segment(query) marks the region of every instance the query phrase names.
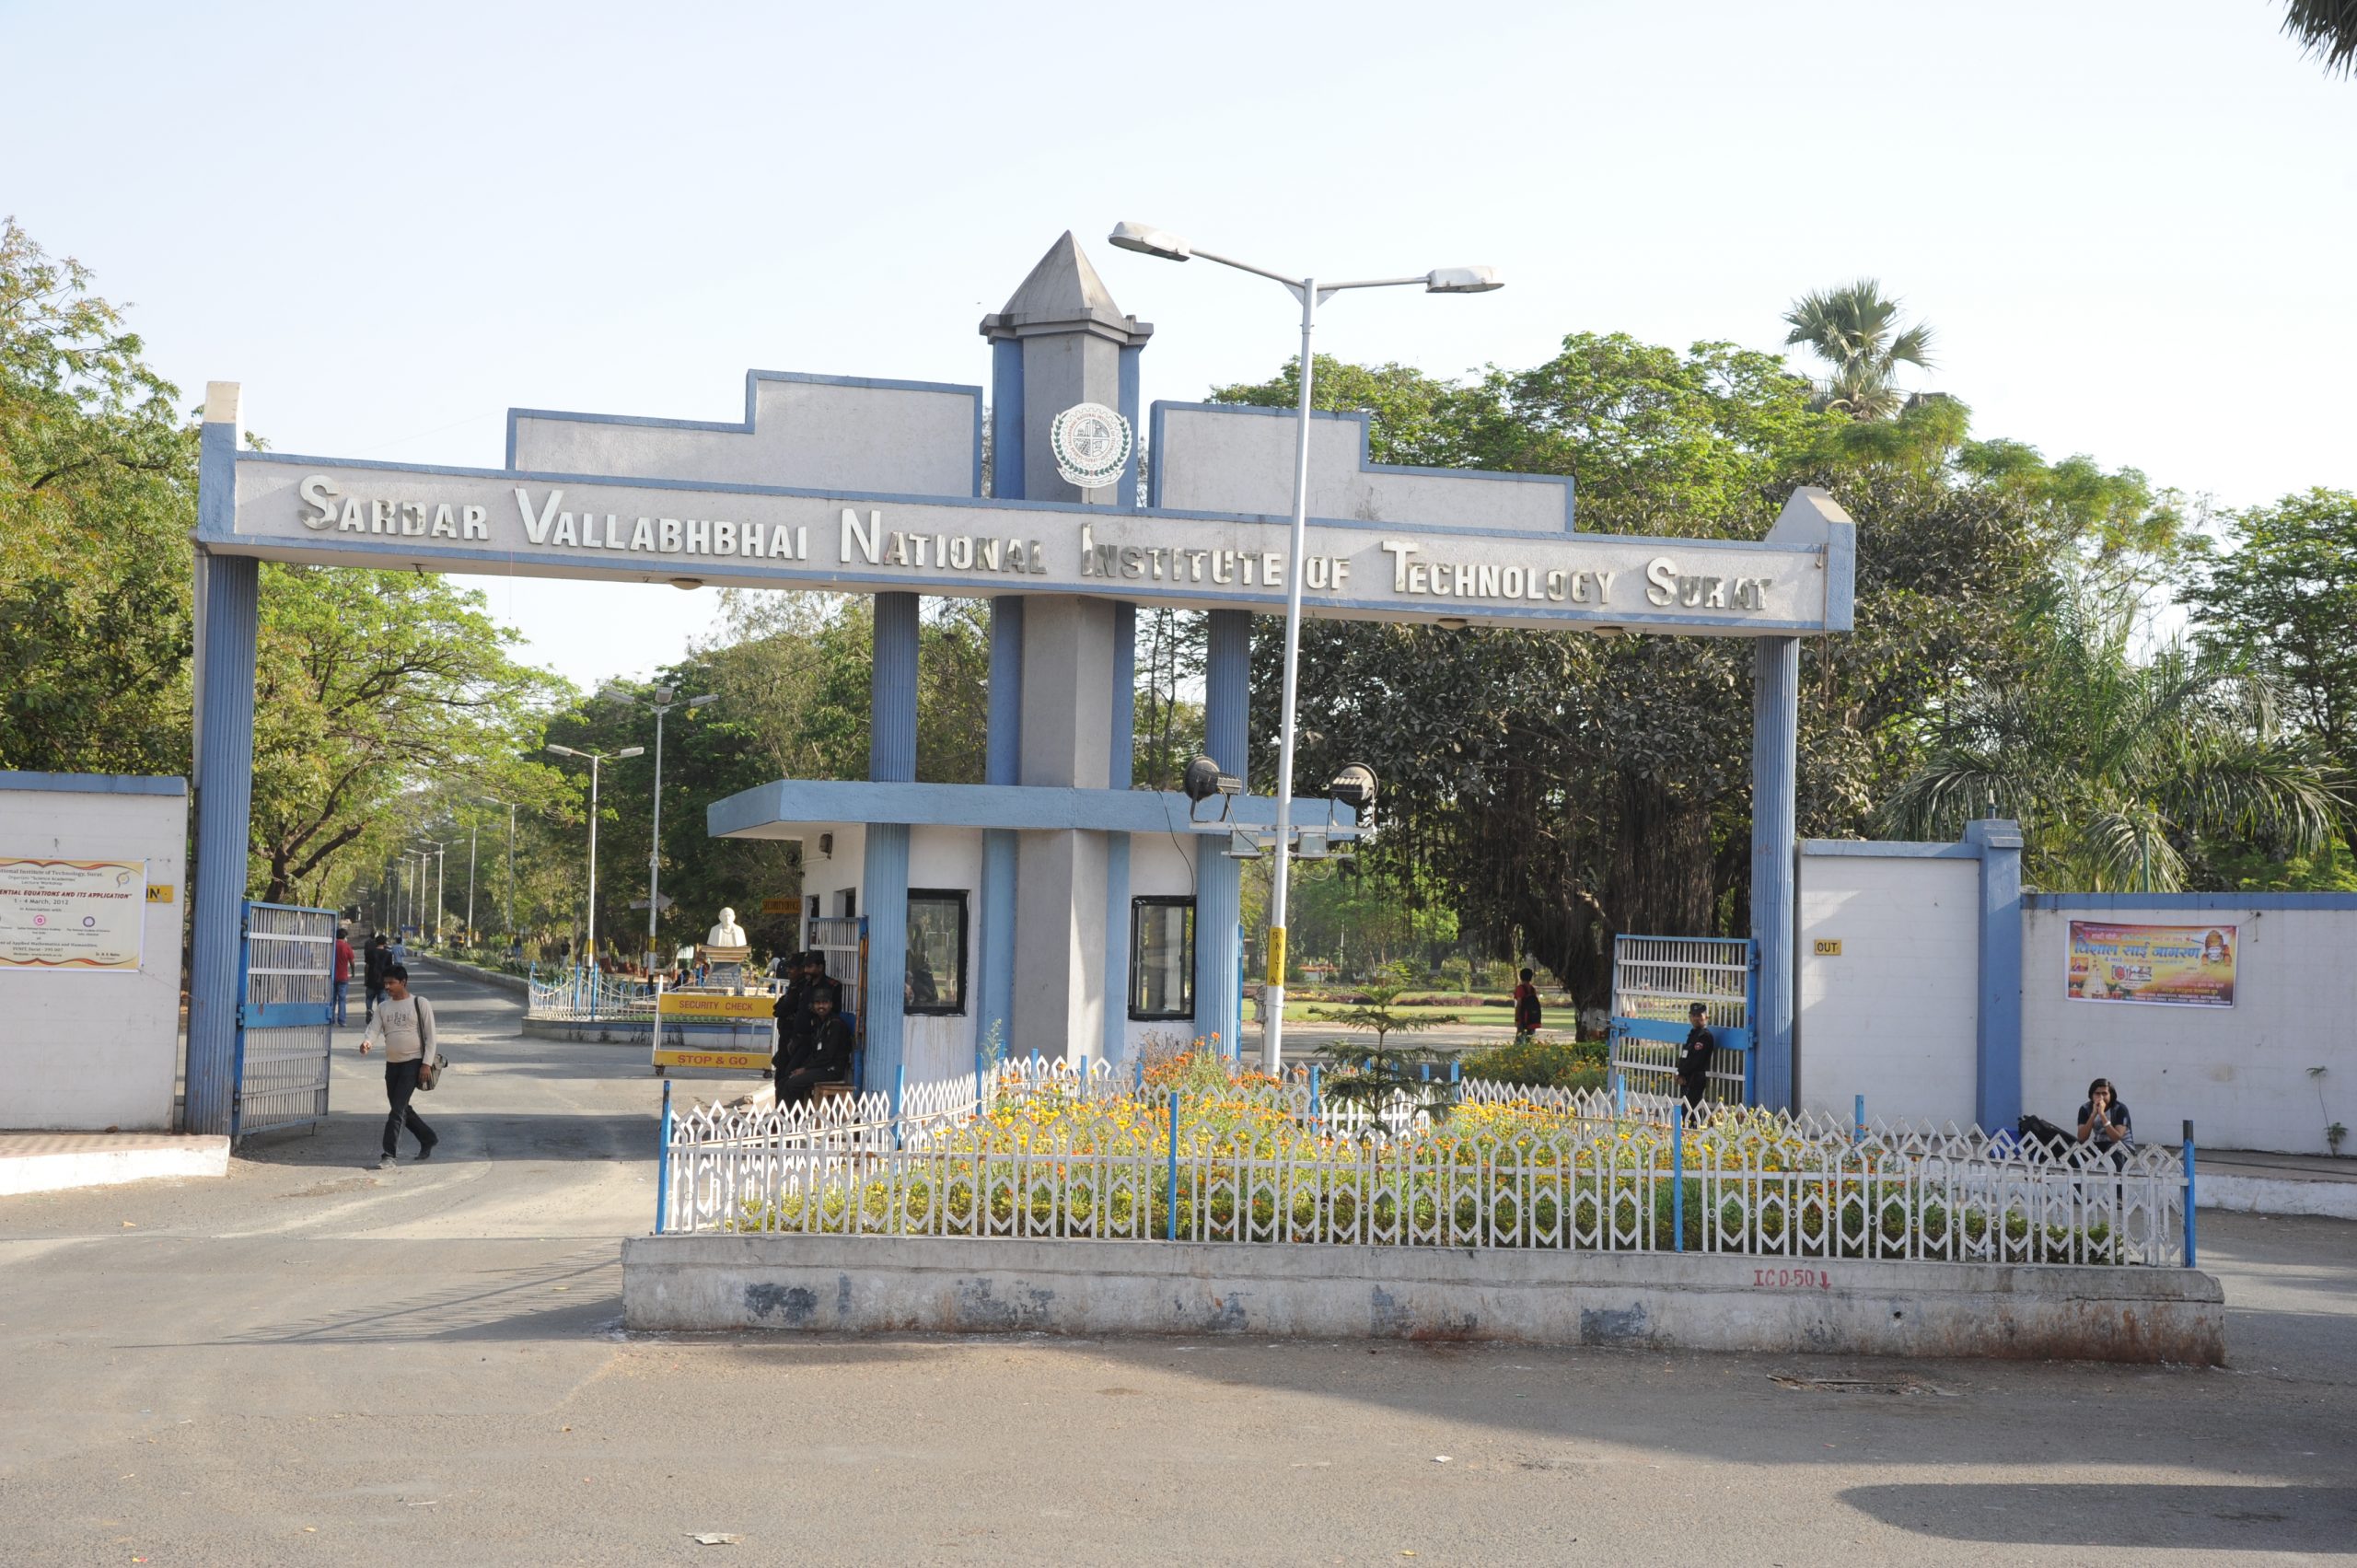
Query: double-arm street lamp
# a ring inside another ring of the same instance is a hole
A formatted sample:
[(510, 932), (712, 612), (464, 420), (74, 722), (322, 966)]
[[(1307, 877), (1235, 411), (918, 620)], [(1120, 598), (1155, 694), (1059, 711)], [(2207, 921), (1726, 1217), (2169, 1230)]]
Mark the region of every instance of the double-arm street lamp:
[[(666, 685), (655, 688), (647, 703), (656, 716), (652, 830), (649, 865), (647, 968), (650, 974), (658, 967), (657, 941), (663, 738), (664, 718), (675, 707), (698, 709), (718, 701), (716, 694), (702, 694), (678, 703), (676, 687)], [(625, 706), (639, 706), (639, 699), (620, 689), (609, 688), (600, 694), (608, 701)]]
[(550, 742), (546, 749), (554, 754), (589, 760), (592, 765), (592, 785), (589, 816), (588, 854), (588, 901), (583, 960), (595, 966), (597, 876), (597, 852), (599, 767), (604, 761), (623, 759), (643, 755), (644, 747), (629, 747), (610, 754), (578, 749)]
[(1178, 237), (1146, 226), (1123, 221), (1108, 237), (1114, 247), (1178, 262), (1198, 258), (1275, 281), (1293, 294), (1301, 306), (1298, 412), (1294, 502), (1290, 539), (1282, 689), (1280, 758), (1274, 830), (1274, 867), (1269, 919), (1267, 980), (1263, 994), (1263, 1064), (1270, 1073), (1281, 1071), (1286, 920), (1292, 840), (1298, 649), (1301, 614), (1313, 385), (1313, 336), (1317, 308), (1336, 294), (1348, 289), (1421, 285), (1429, 293), (1459, 294), (1489, 292), (1504, 285), (1495, 269), (1486, 267), (1443, 268), (1414, 275), (1329, 282), (1294, 276), (1196, 248)]

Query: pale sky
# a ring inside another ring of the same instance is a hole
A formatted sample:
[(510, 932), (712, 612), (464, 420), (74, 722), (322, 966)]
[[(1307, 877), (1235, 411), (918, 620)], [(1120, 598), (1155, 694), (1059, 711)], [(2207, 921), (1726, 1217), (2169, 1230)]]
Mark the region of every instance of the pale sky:
[[(1272, 283), (1111, 251), (1101, 236), (1132, 217), (1267, 265), (1334, 276), (1487, 262), (1510, 279), (1500, 294), (1344, 296), (1321, 318), (1323, 352), (1447, 373), (1539, 362), (1572, 330), (1778, 348), (1784, 305), (1805, 290), (1871, 274), (1936, 326), (1941, 363), (1924, 381), (1973, 405), (1976, 432), (2095, 458), (2238, 505), (2316, 484), (2357, 488), (2348, 423), (2357, 323), (2343, 280), (2357, 249), (2357, 84), (2329, 79), (2280, 35), (2273, 0), (2043, 0), (1969, 7), (1719, 0), (1701, 4), (896, 5), (122, 5), (0, 3), (0, 202), (48, 249), (88, 262), (193, 404), (208, 378), (242, 381), (248, 424), (285, 452), (497, 467), (509, 405), (735, 420), (747, 367), (986, 383), (987, 352), (975, 329), (1065, 227), (1075, 230), (1123, 308), (1158, 326), (1144, 362), (1147, 400), (1271, 373), (1293, 351), (1295, 306)], [(528, 633), (531, 656), (586, 685), (678, 657), (717, 601), (658, 587), (495, 580), (492, 608)]]

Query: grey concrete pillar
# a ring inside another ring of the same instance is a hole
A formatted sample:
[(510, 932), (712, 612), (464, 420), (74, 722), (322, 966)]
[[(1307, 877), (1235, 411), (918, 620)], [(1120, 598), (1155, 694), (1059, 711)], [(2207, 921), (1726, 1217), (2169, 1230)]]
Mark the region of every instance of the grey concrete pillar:
[[(1121, 313), (1069, 232), (1040, 260), (1000, 312), (985, 318), (980, 330), (993, 343), (993, 486), (996, 495), (1095, 505), (1133, 505), (1133, 482), (1084, 492), (1062, 479), (1048, 441), (1053, 418), (1080, 402), (1135, 408), (1138, 354), (1153, 329)], [(1126, 952), (1109, 955), (1117, 901), (1126, 921), (1127, 877), (1105, 833), (1041, 830), (1016, 834), (1010, 1053), (1080, 1059), (1103, 1051), (1115, 1040)], [(1125, 620), (1109, 602), (1062, 596), (1028, 598), (1023, 617), (1016, 783), (1052, 787), (1113, 787), (1109, 738), (1126, 726), (1130, 691), (1112, 691), (1108, 676), (1124, 662), (1118, 640)]]

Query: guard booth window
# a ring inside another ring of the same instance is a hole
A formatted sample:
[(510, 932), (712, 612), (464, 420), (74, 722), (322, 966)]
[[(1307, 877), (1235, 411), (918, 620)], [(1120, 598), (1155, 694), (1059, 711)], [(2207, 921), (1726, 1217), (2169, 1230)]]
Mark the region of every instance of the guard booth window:
[(964, 1014), (968, 957), (968, 896), (965, 890), (911, 889), (908, 894), (905, 1010), (908, 1014), (960, 1015)]
[(1194, 900), (1184, 897), (1143, 897), (1132, 900), (1128, 1016), (1134, 1020), (1179, 1019), (1192, 1017)]

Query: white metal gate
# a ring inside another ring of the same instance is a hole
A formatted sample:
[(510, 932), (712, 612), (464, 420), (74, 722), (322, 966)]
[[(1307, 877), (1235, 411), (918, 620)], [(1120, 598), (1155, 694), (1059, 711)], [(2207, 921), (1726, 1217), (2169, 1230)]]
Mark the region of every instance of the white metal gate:
[(1708, 1076), (1707, 1098), (1716, 1102), (1747, 1104), (1754, 1100), (1753, 1012), (1756, 999), (1757, 945), (1748, 939), (1620, 935), (1615, 939), (1610, 1037), (1612, 1072), (1630, 1092), (1677, 1095), (1676, 1060), (1690, 1027), (1689, 1007), (1699, 1001), (1717, 1042)]
[(327, 1115), (332, 1030), (333, 972), (336, 916), (333, 911), (249, 901), (245, 905), (240, 1001), (238, 1012), (237, 1091), (232, 1106), (232, 1138), (316, 1123)]

